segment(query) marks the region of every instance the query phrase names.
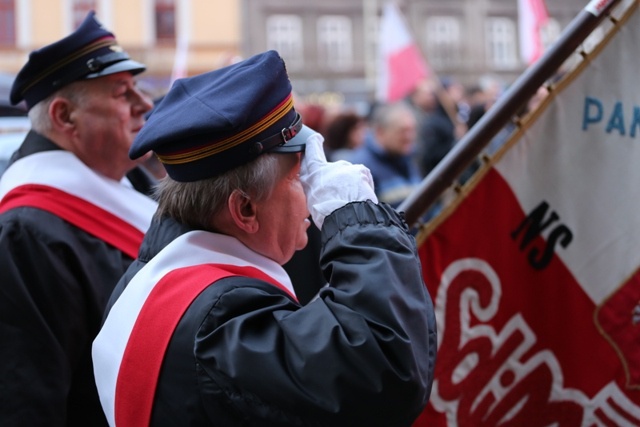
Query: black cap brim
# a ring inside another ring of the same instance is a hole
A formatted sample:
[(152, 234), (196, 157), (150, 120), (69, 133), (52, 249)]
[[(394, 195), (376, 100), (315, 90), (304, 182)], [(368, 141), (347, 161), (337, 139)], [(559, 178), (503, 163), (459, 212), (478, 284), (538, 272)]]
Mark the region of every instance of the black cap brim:
[(128, 71), (135, 75), (144, 71), (145, 71), (146, 67), (145, 65), (136, 61), (129, 59), (117, 62), (106, 67), (98, 72), (89, 74), (83, 77), (83, 79), (92, 79), (109, 75), (121, 72)]
[(295, 137), (294, 137), (282, 145), (279, 145), (268, 151), (270, 153), (293, 153), (304, 152), (306, 146), (306, 142), (309, 137), (317, 132), (303, 124), (302, 127)]

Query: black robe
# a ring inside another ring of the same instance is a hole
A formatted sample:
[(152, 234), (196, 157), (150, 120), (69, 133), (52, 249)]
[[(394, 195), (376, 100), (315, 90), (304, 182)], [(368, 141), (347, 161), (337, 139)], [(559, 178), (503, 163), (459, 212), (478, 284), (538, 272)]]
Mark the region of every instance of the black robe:
[[(423, 282), (415, 242), (399, 215), (387, 205), (367, 203), (350, 203), (327, 217), (323, 226), (320, 264), (328, 286), (320, 290), (317, 297), (303, 306), (278, 287), (254, 278), (242, 277), (223, 278), (208, 286), (190, 305), (174, 331), (164, 355), (151, 415), (151, 425), (155, 427), (184, 425), (201, 426), (409, 426), (426, 404), (432, 384), (436, 350), (436, 328), (432, 303)], [(131, 279), (172, 240), (191, 230), (168, 218), (154, 221), (145, 237), (139, 256), (115, 289), (109, 307), (115, 305)], [(121, 337), (126, 326), (118, 326), (119, 314), (129, 315), (131, 307), (108, 312), (106, 336)], [(98, 352), (110, 351), (113, 347), (108, 338), (99, 338)], [(114, 364), (112, 355), (105, 359), (100, 352), (100, 363)], [(113, 372), (108, 366), (95, 365), (98, 371)], [(111, 393), (108, 380), (100, 393)]]
[[(0, 214), (0, 377), (0, 425), (4, 427), (17, 426), (68, 426), (99, 427), (107, 424), (98, 399), (94, 379), (90, 352), (92, 341), (99, 330), (107, 301), (115, 285), (133, 260), (121, 251), (53, 214), (33, 207), (18, 207)], [(14, 162), (30, 154), (59, 149), (55, 144), (32, 131), (11, 161)], [(148, 191), (152, 183), (137, 173), (137, 183), (143, 184), (142, 191)]]

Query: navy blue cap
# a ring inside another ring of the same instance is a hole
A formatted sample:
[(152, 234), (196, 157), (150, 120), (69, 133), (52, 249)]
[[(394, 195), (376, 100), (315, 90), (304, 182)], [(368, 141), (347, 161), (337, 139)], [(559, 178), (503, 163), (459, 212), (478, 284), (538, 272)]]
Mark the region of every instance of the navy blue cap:
[(10, 101), (15, 105), (25, 99), (28, 109), (63, 87), (74, 81), (95, 78), (119, 72), (126, 71), (136, 74), (146, 70), (144, 65), (130, 59), (127, 53), (118, 45), (114, 35), (102, 26), (95, 16), (95, 12), (91, 11), (77, 30), (60, 40), (30, 53), (28, 61), (19, 72), (11, 88)]
[(129, 154), (133, 160), (152, 150), (164, 165), (168, 175), (176, 181), (191, 182), (216, 176), (253, 160), (263, 153), (294, 153), (304, 151), (306, 139), (313, 131), (303, 125), (300, 116), (294, 109), (291, 84), (284, 63), (276, 51), (267, 51), (230, 66), (196, 76), (177, 80), (163, 99), (154, 109), (146, 124), (135, 138)]

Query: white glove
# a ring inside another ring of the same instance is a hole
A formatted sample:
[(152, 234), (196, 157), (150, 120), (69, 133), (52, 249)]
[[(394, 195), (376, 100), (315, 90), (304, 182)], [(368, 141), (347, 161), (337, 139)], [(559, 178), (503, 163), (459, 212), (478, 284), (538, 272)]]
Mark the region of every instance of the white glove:
[(351, 202), (370, 200), (379, 203), (374, 191), (373, 181), (369, 169), (362, 165), (355, 165), (345, 161), (327, 162), (323, 148), (324, 137), (320, 134), (316, 133), (307, 138), (305, 152), (302, 159), (300, 177), (307, 199), (307, 204), (313, 220), (317, 227), (321, 229), (325, 218), (335, 210)]

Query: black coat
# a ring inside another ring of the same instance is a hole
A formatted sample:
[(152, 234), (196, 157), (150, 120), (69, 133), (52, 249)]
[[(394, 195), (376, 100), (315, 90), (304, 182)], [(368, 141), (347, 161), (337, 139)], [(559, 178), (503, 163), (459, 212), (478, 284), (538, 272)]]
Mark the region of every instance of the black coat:
[[(4, 427), (17, 426), (101, 426), (107, 424), (99, 402), (94, 382), (90, 351), (92, 342), (100, 327), (105, 306), (115, 285), (133, 260), (119, 250), (51, 213), (31, 207), (20, 207), (9, 210), (0, 216), (0, 425)], [(41, 136), (31, 133), (12, 161), (30, 154), (59, 148)]]
[[(184, 425), (197, 426), (409, 426), (427, 403), (432, 383), (436, 349), (436, 328), (432, 303), (423, 282), (415, 242), (398, 214), (388, 206), (362, 202), (349, 204), (326, 218), (322, 231), (321, 268), (330, 286), (320, 290), (318, 297), (302, 306), (282, 290), (265, 282), (245, 277), (226, 278), (208, 286), (190, 305), (174, 332), (165, 355), (154, 400), (151, 425), (155, 427)], [(172, 239), (188, 229), (167, 218), (152, 224), (141, 249), (141, 258), (134, 263), (116, 289), (110, 303), (114, 302), (137, 271)]]
[(422, 153), (420, 161), (421, 170), (424, 176), (428, 175), (452, 148), (455, 143), (455, 125), (442, 106), (438, 103), (438, 107), (434, 111), (427, 114), (418, 131), (419, 145), (420, 143), (419, 152)]

